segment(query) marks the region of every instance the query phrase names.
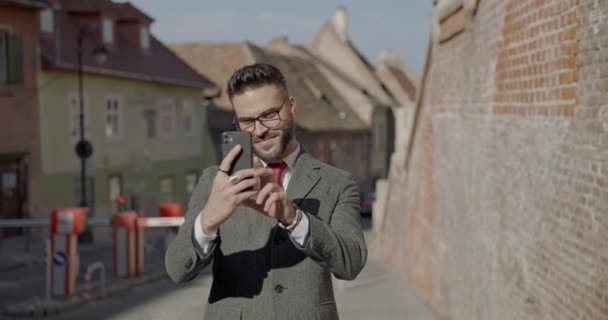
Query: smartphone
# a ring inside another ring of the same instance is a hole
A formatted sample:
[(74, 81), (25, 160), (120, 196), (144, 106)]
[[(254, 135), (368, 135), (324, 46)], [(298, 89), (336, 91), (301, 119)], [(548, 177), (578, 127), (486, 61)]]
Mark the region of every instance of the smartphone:
[(222, 151), (223, 157), (237, 145), (241, 145), (241, 151), (232, 164), (232, 165), (228, 171), (229, 175), (230, 175), (239, 170), (251, 168), (253, 167), (252, 137), (250, 133), (237, 131), (222, 132)]

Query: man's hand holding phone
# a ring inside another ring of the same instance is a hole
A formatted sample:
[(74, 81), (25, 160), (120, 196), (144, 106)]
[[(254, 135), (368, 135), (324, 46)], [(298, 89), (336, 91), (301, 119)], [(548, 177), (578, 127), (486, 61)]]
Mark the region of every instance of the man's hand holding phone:
[[(280, 182), (276, 180), (271, 168), (264, 171), (260, 172), (261, 188), (254, 198), (244, 200), (243, 204), (279, 221), (285, 225), (290, 225), (295, 217), (296, 213), (295, 209), (288, 196), (284, 188), (280, 186)], [(254, 157), (254, 166), (257, 168), (263, 168), (261, 161), (256, 157)]]
[(244, 201), (257, 195), (259, 191), (258, 180), (265, 176), (272, 175), (272, 170), (263, 168), (250, 168), (240, 170), (229, 176), (230, 169), (242, 150), (241, 145), (235, 145), (226, 155), (220, 165), (218, 173), (214, 179), (209, 197), (207, 202), (201, 213), (202, 215), (201, 223), (203, 232), (208, 235), (215, 234), (222, 223), (227, 220)]

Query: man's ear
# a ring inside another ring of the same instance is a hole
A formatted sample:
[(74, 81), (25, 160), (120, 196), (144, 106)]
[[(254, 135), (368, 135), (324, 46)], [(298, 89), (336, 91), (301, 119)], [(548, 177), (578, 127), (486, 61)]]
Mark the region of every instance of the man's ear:
[(296, 101), (294, 97), (292, 96), (289, 97), (289, 102), (291, 106), (291, 111), (294, 115), (295, 114), (296, 108)]

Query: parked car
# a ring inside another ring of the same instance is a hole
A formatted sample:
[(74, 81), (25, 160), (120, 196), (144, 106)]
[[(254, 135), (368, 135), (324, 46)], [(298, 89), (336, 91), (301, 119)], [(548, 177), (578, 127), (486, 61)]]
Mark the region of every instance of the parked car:
[(360, 195), (360, 213), (363, 215), (370, 215), (372, 214), (372, 210), (375, 199), (375, 193), (371, 192), (362, 192)]

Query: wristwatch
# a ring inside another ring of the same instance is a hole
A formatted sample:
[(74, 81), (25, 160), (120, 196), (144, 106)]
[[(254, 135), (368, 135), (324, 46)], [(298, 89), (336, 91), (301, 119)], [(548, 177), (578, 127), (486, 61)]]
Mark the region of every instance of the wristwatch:
[(294, 218), (291, 224), (287, 225), (283, 224), (280, 220), (278, 223), (280, 227), (285, 229), (290, 232), (298, 226), (301, 221), (304, 214), (304, 212), (296, 206), (294, 204), (294, 206), (296, 213)]

